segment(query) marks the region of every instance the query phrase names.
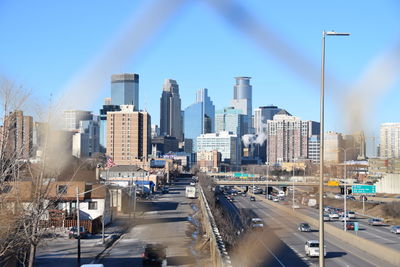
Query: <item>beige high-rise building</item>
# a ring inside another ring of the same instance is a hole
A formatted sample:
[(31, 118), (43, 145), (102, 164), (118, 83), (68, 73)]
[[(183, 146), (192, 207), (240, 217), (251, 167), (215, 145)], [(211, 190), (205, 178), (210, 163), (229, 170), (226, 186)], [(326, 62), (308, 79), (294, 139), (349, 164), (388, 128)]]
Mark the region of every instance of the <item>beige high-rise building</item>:
[(382, 123), (380, 129), (380, 157), (383, 158), (400, 158), (400, 123)]
[(33, 140), (32, 136), (33, 132), (33, 118), (30, 116), (24, 116), (22, 111), (16, 110), (5, 117), (4, 124), (0, 129), (0, 143), (1, 153), (5, 153), (7, 158), (16, 159), (29, 159), (33, 152)]
[(334, 131), (329, 131), (325, 133), (324, 138), (324, 162), (327, 164), (337, 164), (343, 161), (344, 156), (342, 155), (344, 154), (343, 149), (339, 149), (343, 148), (344, 144), (343, 137), (341, 133), (333, 132)]
[(151, 154), (151, 117), (147, 112), (139, 111), (134, 111), (134, 105), (121, 105), (121, 111), (107, 112), (107, 155), (112, 158), (117, 165), (130, 165), (139, 159), (147, 159), (148, 155)]

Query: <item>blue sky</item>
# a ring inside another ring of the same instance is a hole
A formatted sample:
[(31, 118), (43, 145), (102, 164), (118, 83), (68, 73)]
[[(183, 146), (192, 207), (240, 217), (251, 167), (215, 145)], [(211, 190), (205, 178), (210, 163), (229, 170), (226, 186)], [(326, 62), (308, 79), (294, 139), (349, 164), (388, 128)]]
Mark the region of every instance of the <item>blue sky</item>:
[[(319, 121), (319, 84), (308, 82), (300, 72), (277, 57), (275, 51), (263, 48), (242, 31), (228, 22), (205, 1), (187, 1), (178, 13), (153, 35), (143, 48), (130, 55), (107, 75), (99, 77), (101, 86), (92, 84), (95, 93), (80, 108), (98, 112), (104, 97), (110, 96), (110, 77), (112, 73), (133, 72), (140, 74), (140, 109), (146, 108), (151, 114), (153, 123), (159, 123), (159, 100), (164, 78), (173, 78), (179, 83), (183, 109), (194, 102), (196, 89), (209, 88), (209, 94), (218, 109), (229, 105), (233, 94), (234, 76), (251, 76), (253, 88), (253, 107), (275, 104), (302, 118)], [(126, 26), (128, 21), (135, 20), (153, 1), (25, 1), (1, 0), (0, 5), (0, 74), (31, 89), (37, 99), (48, 99), (50, 94), (56, 95), (75, 77), (95, 60)], [(317, 67), (315, 79), (320, 77), (319, 68), (321, 53), (321, 30), (334, 30), (352, 33), (351, 37), (345, 38), (332, 37), (327, 40), (326, 72), (347, 85), (357, 80), (372, 60), (400, 40), (400, 4), (396, 1), (262, 1), (237, 1), (244, 9), (238, 9), (234, 20), (240, 20), (241, 14), (245, 10), (282, 40), (295, 48), (297, 52)], [(372, 109), (370, 127), (377, 136), (380, 123), (399, 121), (400, 86), (398, 80), (382, 97), (376, 100)], [(344, 131), (339, 112), (340, 107), (331, 99), (347, 90), (343, 88), (330, 89), (328, 77), (327, 84), (326, 130)]]

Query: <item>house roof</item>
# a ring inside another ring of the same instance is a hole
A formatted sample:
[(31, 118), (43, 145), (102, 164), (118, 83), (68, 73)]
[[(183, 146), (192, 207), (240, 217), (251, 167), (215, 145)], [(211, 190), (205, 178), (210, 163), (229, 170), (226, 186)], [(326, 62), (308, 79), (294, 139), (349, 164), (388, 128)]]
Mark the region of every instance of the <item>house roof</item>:
[(116, 165), (118, 166), (114, 166), (109, 169), (109, 172), (134, 172), (141, 171), (146, 172), (143, 169), (135, 165)]

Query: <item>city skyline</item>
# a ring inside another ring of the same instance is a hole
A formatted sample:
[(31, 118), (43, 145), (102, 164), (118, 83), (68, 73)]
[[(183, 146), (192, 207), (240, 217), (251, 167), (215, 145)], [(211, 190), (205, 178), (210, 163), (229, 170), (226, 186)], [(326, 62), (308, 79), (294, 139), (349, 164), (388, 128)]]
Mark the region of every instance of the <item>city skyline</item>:
[[(159, 89), (165, 78), (175, 79), (179, 82), (183, 109), (192, 103), (192, 96), (198, 89), (207, 87), (217, 109), (227, 107), (232, 94), (232, 77), (243, 75), (252, 77), (253, 108), (273, 104), (289, 110), (301, 118), (319, 121), (319, 98), (318, 85), (309, 83), (281, 59), (275, 57), (274, 50), (266, 51), (250, 38), (241, 38), (247, 35), (223, 20), (221, 14), (215, 13), (209, 5), (193, 4), (186, 8), (184, 15), (180, 14), (160, 33), (156, 33), (157, 44), (153, 42), (132, 60), (128, 54), (126, 61), (104, 75), (98, 74), (101, 86), (89, 84), (88, 88), (97, 92), (76, 109), (93, 110), (96, 114), (105, 96), (109, 97), (109, 77), (116, 73), (137, 73), (141, 76), (140, 95), (140, 109), (146, 110), (152, 115), (154, 123), (159, 121), (159, 106), (152, 100), (159, 97)], [(136, 18), (151, 4), (122, 2), (120, 7), (82, 4), (78, 7), (67, 4), (47, 6), (40, 2), (32, 6), (9, 2), (2, 3), (7, 13), (2, 13), (0, 27), (7, 27), (2, 38), (0, 53), (0, 73), (32, 90), (35, 98), (45, 102), (51, 94), (58, 95), (69, 82), (96, 59), (98, 54), (115, 38), (115, 32), (122, 32), (125, 24), (131, 17)], [(296, 45), (296, 49), (318, 67), (320, 60), (320, 43), (321, 31), (333, 29), (352, 32), (351, 38), (339, 40), (330, 39), (327, 44), (327, 74), (341, 77), (347, 86), (353, 84), (362, 74), (372, 61), (395, 44), (397, 28), (391, 25), (397, 25), (399, 19), (395, 11), (400, 8), (396, 2), (387, 2), (383, 4), (364, 3), (362, 12), (357, 4), (344, 2), (329, 7), (330, 12), (318, 12), (327, 9), (327, 3), (321, 3), (310, 8), (311, 3), (287, 5), (275, 3), (271, 6), (250, 1), (243, 8), (243, 17), (250, 15), (283, 39)], [(400, 92), (397, 82), (376, 105), (370, 115), (370, 126), (378, 138), (380, 123), (399, 121), (395, 111)], [(335, 101), (341, 94), (332, 94), (332, 80), (327, 79), (326, 130), (346, 132), (338, 111), (343, 110)], [(97, 23), (96, 27), (104, 29), (103, 33), (94, 32), (86, 36), (93, 25), (87, 19), (88, 12)], [(77, 14), (77, 23), (65, 24), (63, 18), (74, 10)], [(114, 21), (100, 22), (100, 18), (108, 12), (118, 14)], [(383, 29), (369, 20), (371, 16), (388, 26)], [(23, 14), (18, 24), (10, 16), (16, 12)], [(279, 17), (272, 10), (285, 10), (287, 16)], [(41, 7), (40, 18), (30, 10)], [(37, 35), (44, 26), (50, 35)], [(344, 3), (346, 4), (346, 11), (337, 16)], [(208, 19), (206, 26), (215, 25), (215, 27), (205, 27), (201, 24)], [(316, 72), (315, 79), (319, 80), (320, 73)], [(378, 38), (370, 38), (371, 31)], [(67, 38), (58, 38), (60, 32)], [(66, 10), (57, 15), (57, 10)], [(98, 12), (89, 12), (85, 11), (93, 9)], [(193, 27), (198, 30), (191, 34)], [(56, 54), (59, 60), (53, 61)], [(25, 35), (17, 34), (23, 30)], [(206, 37), (210, 42), (203, 42)]]

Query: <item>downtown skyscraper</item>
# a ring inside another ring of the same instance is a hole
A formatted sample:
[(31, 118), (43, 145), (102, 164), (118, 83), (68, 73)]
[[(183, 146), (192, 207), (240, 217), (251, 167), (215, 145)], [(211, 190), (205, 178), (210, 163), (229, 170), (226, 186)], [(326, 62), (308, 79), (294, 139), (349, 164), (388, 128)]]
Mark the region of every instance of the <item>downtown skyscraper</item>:
[(251, 77), (240, 76), (242, 77), (235, 77), (236, 81), (234, 88), (234, 95), (231, 104), (231, 106), (238, 110), (240, 110), (245, 116), (244, 124), (245, 134), (252, 132), (252, 122), (251, 124), (252, 118), (252, 86), (250, 85), (250, 81)]
[(139, 110), (139, 75), (134, 73), (130, 74), (128, 73), (122, 74), (115, 74), (111, 76), (111, 105), (134, 105), (135, 110)]
[(214, 132), (215, 124), (215, 107), (213, 103), (208, 95), (208, 89), (204, 88), (197, 91), (196, 98), (196, 102), (185, 109), (184, 114), (184, 130), (185, 142), (190, 142), (189, 139), (193, 142), (193, 148), (196, 152), (196, 138), (202, 134), (210, 133)]
[(160, 101), (160, 135), (165, 136), (170, 136), (174, 137), (180, 141), (183, 141), (183, 137), (181, 107), (181, 101), (179, 93), (179, 87), (178, 83), (174, 80), (170, 79), (166, 79), (164, 83), (163, 88), (162, 95)]

